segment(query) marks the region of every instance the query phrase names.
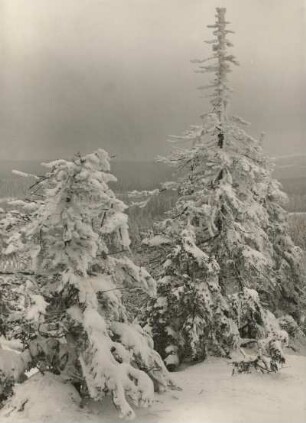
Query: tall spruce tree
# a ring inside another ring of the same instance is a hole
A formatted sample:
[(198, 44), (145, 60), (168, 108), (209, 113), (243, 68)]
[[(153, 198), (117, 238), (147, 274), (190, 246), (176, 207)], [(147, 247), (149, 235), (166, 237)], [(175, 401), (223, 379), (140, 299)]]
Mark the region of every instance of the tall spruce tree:
[[(160, 351), (169, 363), (178, 359), (170, 356), (171, 351), (181, 351), (183, 355), (196, 344), (203, 351), (203, 344), (210, 350), (217, 345), (220, 351), (233, 347), (237, 341), (236, 325), (241, 336), (256, 337), (271, 334), (270, 327), (250, 303), (248, 319), (243, 321), (243, 328), (232, 303), (232, 297), (241, 292), (245, 309), (247, 302), (245, 298), (255, 297), (247, 293), (257, 292), (262, 303), (276, 314), (290, 313), (297, 320), (301, 318), (303, 284), (301, 268), (301, 250), (293, 244), (288, 234), (286, 211), (281, 206), (287, 197), (281, 192), (279, 183), (272, 178), (273, 165), (263, 154), (261, 143), (248, 134), (242, 127), (247, 124), (242, 118), (229, 115), (228, 110), (231, 90), (227, 79), (233, 65), (239, 64), (229, 50), (232, 45), (228, 38), (229, 31), (224, 8), (217, 8), (215, 25), (208, 25), (213, 31), (214, 38), (207, 43), (212, 46), (212, 55), (206, 59), (192, 61), (198, 65), (196, 72), (203, 74), (212, 73), (213, 77), (209, 84), (198, 88), (211, 90), (209, 111), (201, 116), (203, 124), (191, 127), (183, 136), (172, 136), (170, 141), (187, 144), (176, 149), (163, 161), (178, 168), (180, 175), (177, 185), (178, 199), (168, 218), (155, 226), (156, 237), (145, 241), (159, 253), (163, 269), (159, 273), (160, 280), (158, 285), (159, 299), (150, 301), (147, 316)], [(262, 330), (253, 331), (260, 326)]]
[(140, 406), (147, 406), (152, 402), (154, 390), (164, 390), (171, 383), (166, 369), (159, 355), (153, 348), (152, 340), (137, 324), (130, 321), (122, 301), (121, 291), (125, 289), (134, 290), (134, 296), (139, 289), (155, 294), (155, 282), (145, 269), (135, 265), (129, 257), (129, 235), (124, 203), (117, 198), (107, 184), (117, 179), (110, 173), (109, 155), (101, 148), (94, 153), (71, 160), (58, 160), (44, 165), (47, 169), (46, 175), (38, 179), (35, 189), (39, 189), (41, 201), (29, 223), (19, 233), (18, 237), (24, 240), (27, 251), (31, 251), (36, 291), (31, 295), (32, 301), (24, 310), (25, 325), (22, 330), (26, 335), (23, 340), (33, 357), (32, 364), (43, 370), (47, 370), (60, 375), (75, 385), (81, 394), (99, 400), (108, 394), (112, 395), (113, 401), (123, 417), (131, 418), (135, 414), (130, 403)]

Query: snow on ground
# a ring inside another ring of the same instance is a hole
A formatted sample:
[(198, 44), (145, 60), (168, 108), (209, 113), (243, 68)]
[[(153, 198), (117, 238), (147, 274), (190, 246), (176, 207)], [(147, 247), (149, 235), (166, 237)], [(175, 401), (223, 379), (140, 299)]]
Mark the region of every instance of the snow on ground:
[[(231, 376), (232, 367), (228, 365), (227, 361), (220, 359), (210, 359), (200, 364), (194, 365), (174, 374), (174, 380), (184, 389), (181, 391), (173, 391), (157, 395), (155, 404), (151, 408), (136, 410), (137, 416), (134, 423), (292, 423), (306, 423), (306, 402), (305, 398), (306, 386), (306, 356), (289, 355), (285, 367), (279, 373), (266, 375), (258, 374), (247, 374)], [(114, 423), (120, 420), (109, 398), (101, 404), (97, 403), (89, 404), (86, 408), (80, 409), (78, 396), (74, 390), (67, 385), (59, 384), (57, 376), (50, 375), (42, 381), (42, 376), (38, 374), (17, 388), (17, 396), (12, 404), (1, 410), (0, 417), (1, 423), (32, 423), (36, 422), (55, 423), (81, 422), (86, 423)], [(12, 410), (11, 405), (20, 407), (29, 396), (30, 391), (36, 400), (30, 400), (23, 405), (22, 411)]]

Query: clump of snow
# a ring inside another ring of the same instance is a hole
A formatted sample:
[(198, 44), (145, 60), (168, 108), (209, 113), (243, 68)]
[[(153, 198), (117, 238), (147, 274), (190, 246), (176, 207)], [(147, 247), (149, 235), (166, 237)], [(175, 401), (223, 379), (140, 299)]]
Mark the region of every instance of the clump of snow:
[(182, 242), (184, 250), (190, 254), (197, 262), (200, 266), (206, 264), (209, 260), (209, 258), (207, 254), (198, 247), (197, 248), (195, 234), (192, 227), (190, 226), (183, 230), (181, 235), (182, 237)]
[(145, 245), (149, 245), (147, 246), (153, 247), (157, 246), (171, 243), (171, 241), (168, 237), (160, 235), (157, 235), (151, 238), (144, 238), (142, 242)]
[(90, 420), (85, 411), (80, 408), (81, 400), (76, 390), (69, 384), (64, 384), (60, 377), (49, 373), (44, 375), (37, 373), (31, 377), (24, 383), (15, 387), (15, 395), (12, 397), (1, 411), (1, 421), (14, 423), (19, 422), (19, 423), (34, 422), (40, 423), (44, 422), (53, 423), (63, 422), (68, 423)]
[(46, 311), (46, 308), (48, 304), (41, 295), (33, 294), (32, 293), (31, 298), (32, 305), (28, 308), (26, 317), (28, 320), (32, 320), (38, 322), (42, 319)]
[(27, 173), (17, 170), (13, 169), (12, 172), (14, 174), (18, 176), (24, 177), (26, 178), (31, 177), (29, 178), (40, 179), (35, 175)]
[(133, 361), (136, 362), (138, 367), (145, 369), (152, 379), (157, 383), (156, 388), (160, 391), (166, 390), (169, 385), (173, 384), (158, 353), (153, 348), (153, 343), (151, 337), (138, 325), (134, 323), (133, 325), (121, 322), (112, 322), (110, 326), (111, 330), (118, 338), (120, 342), (126, 349), (132, 353)]
[(3, 375), (8, 378), (11, 377), (15, 380), (19, 380), (20, 377), (25, 370), (25, 363), (22, 355), (18, 353), (11, 350), (7, 350), (1, 349), (0, 352), (0, 370)]
[(3, 335), (1, 336), (0, 337), (0, 349), (5, 349), (9, 350), (20, 351), (23, 349), (23, 345), (20, 339), (6, 339)]

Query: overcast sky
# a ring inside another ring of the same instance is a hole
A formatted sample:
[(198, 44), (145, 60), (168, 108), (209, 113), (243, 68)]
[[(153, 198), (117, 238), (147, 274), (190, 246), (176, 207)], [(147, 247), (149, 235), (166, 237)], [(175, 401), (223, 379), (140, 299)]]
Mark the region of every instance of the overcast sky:
[(254, 136), (266, 131), (265, 148), (269, 154), (282, 155), (306, 152), (306, 32), (306, 4), (304, 0), (226, 0), (222, 2), (214, 0), (0, 0), (0, 142), (2, 159), (45, 159), (71, 155), (78, 151), (85, 153), (100, 147), (105, 148), (122, 160), (149, 159), (167, 150), (167, 134), (179, 134), (191, 124), (197, 124), (199, 115), (207, 109), (207, 101), (202, 99), (195, 87), (207, 83), (207, 76), (195, 74), (190, 59), (207, 57), (210, 47), (202, 41), (211, 38), (210, 30), (205, 26), (214, 22), (214, 7), (227, 6), (227, 17), (236, 33), (231, 38), (234, 44), (233, 51), (240, 63), (231, 76), (231, 84), (234, 89), (231, 111), (252, 122), (251, 132)]

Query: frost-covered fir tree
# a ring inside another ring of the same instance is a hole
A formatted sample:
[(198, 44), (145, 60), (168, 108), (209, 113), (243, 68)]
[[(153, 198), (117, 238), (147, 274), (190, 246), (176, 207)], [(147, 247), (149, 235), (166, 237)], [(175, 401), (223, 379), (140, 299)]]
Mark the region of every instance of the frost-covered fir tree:
[[(201, 116), (203, 124), (191, 127), (183, 136), (172, 136), (170, 140), (181, 144), (170, 156), (162, 160), (178, 169), (180, 176), (177, 186), (179, 199), (167, 219), (156, 226), (156, 237), (147, 242), (160, 253), (163, 268), (158, 286), (159, 300), (150, 303), (148, 319), (156, 339), (162, 334), (170, 339), (159, 348), (164, 355), (174, 349), (172, 339), (176, 339), (175, 348), (180, 344), (185, 318), (177, 323), (178, 333), (168, 326), (173, 312), (177, 317), (184, 314), (197, 323), (198, 330), (192, 335), (194, 339), (207, 338), (203, 341), (210, 345), (210, 337), (218, 340), (220, 346), (230, 338), (235, 339), (235, 326), (231, 321), (232, 316), (242, 336), (247, 336), (248, 327), (244, 327), (244, 334), (228, 303), (230, 295), (242, 292), (245, 288), (255, 290), (264, 304), (277, 314), (288, 313), (299, 321), (302, 312), (301, 295), (304, 288), (301, 269), (301, 251), (293, 243), (288, 234), (286, 211), (281, 207), (286, 198), (280, 190), (280, 184), (272, 178), (273, 167), (262, 151), (261, 141), (256, 140), (242, 128), (248, 123), (236, 116), (231, 116), (228, 112), (230, 93), (228, 78), (232, 65), (239, 64), (229, 50), (232, 45), (228, 38), (229, 31), (224, 8), (217, 8), (215, 25), (211, 25), (214, 37), (207, 42), (212, 48), (212, 55), (206, 59), (192, 61), (198, 65), (197, 73), (213, 73), (210, 83), (199, 88), (211, 90), (209, 111)], [(184, 308), (180, 295), (191, 282), (198, 293), (200, 280), (207, 292), (194, 302), (190, 294), (189, 305)], [(200, 268), (194, 255), (195, 250), (206, 257), (206, 263), (215, 263), (213, 272), (205, 265)], [(227, 329), (219, 331), (213, 323), (219, 317), (213, 317), (216, 310), (227, 323)], [(218, 296), (211, 299), (210, 279), (213, 279), (215, 288), (225, 305), (220, 309)], [(199, 311), (194, 318), (192, 305), (200, 310), (199, 303), (203, 305), (208, 297), (211, 305), (204, 305), (205, 312)], [(184, 237), (187, 230), (192, 247), (187, 246)], [(208, 335), (205, 331), (208, 324), (213, 328)], [(150, 318), (153, 309), (159, 319)], [(172, 289), (179, 285), (179, 295)], [(186, 337), (185, 345), (192, 345)], [(177, 258), (183, 253), (184, 259)], [(173, 246), (171, 253), (167, 247)], [(255, 325), (251, 318), (250, 325)]]
[(46, 175), (38, 181), (42, 201), (31, 222), (24, 230), (22, 236), (32, 254), (36, 282), (39, 288), (34, 298), (36, 305), (27, 319), (31, 335), (26, 341), (38, 368), (56, 373), (75, 385), (80, 393), (100, 401), (106, 394), (111, 394), (115, 405), (123, 417), (133, 417), (134, 413), (130, 403), (140, 406), (147, 406), (152, 402), (154, 390), (164, 390), (170, 383), (167, 371), (158, 353), (154, 351), (151, 339), (139, 326), (128, 319), (126, 310), (122, 302), (121, 291), (125, 289), (133, 290), (137, 296), (137, 289), (145, 290), (149, 293), (155, 293), (155, 282), (144, 268), (137, 267), (128, 257), (129, 241), (127, 218), (124, 203), (116, 198), (108, 183), (117, 179), (110, 173), (109, 155), (101, 149), (94, 153), (71, 160), (58, 160), (44, 165), (47, 169)]

